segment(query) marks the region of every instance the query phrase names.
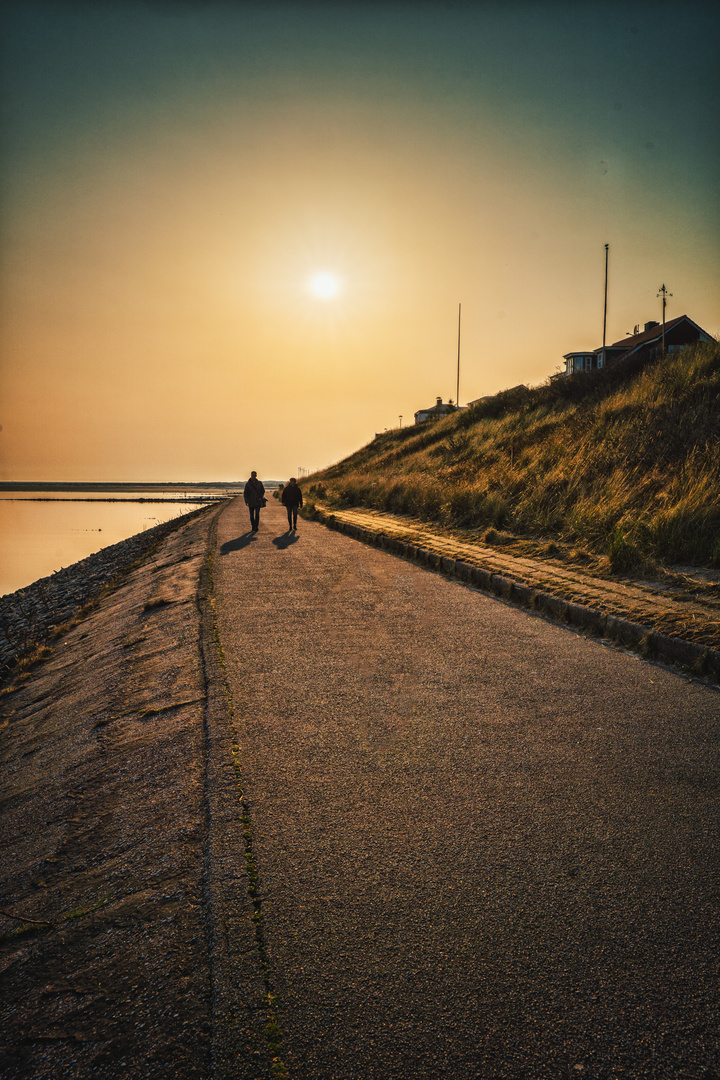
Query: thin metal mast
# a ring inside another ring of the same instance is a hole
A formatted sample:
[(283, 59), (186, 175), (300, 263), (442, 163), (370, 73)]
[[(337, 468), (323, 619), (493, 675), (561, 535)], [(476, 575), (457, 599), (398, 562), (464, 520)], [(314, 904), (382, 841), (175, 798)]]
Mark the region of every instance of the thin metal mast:
[(457, 360), (457, 379), (456, 402), (456, 407), (459, 408), (459, 393), (460, 371), (460, 357), (461, 313), (461, 303), (459, 303), (458, 314), (458, 337)]
[(665, 356), (665, 314), (667, 299), (667, 297), (674, 295), (667, 291), (665, 284), (663, 283), (657, 295), (658, 297), (662, 297), (662, 355)]
[(608, 281), (608, 259), (609, 245), (605, 243), (605, 277), (604, 300), (603, 331), (603, 338), (602, 345), (604, 351), (606, 343), (606, 331), (607, 309)]

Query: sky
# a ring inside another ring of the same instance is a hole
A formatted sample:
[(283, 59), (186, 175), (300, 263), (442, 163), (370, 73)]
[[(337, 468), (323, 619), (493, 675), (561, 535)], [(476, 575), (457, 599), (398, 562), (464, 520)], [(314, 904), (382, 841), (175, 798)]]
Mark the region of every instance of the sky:
[(720, 131), (719, 6), (701, 2), (450, 2), (143, 2), (6, 2), (0, 7), (2, 111), (0, 125), (0, 480), (218, 481), (258, 475), (279, 480), (338, 461), (385, 429), (412, 423), (414, 411), (456, 396), (459, 304), (461, 308), (460, 404), (520, 383), (537, 386), (561, 367), (563, 353), (602, 344), (605, 244), (609, 245), (607, 340), (611, 343), (661, 314), (659, 287), (670, 290), (667, 318), (687, 314), (713, 335), (720, 333)]

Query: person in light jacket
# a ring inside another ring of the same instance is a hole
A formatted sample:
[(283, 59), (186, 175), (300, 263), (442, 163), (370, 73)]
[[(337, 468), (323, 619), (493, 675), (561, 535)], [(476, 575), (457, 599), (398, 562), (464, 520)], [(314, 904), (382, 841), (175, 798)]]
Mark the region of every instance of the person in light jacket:
[(265, 505), (265, 501), (264, 497), (265, 491), (264, 486), (260, 480), (258, 480), (256, 471), (252, 471), (250, 477), (245, 485), (243, 494), (245, 503), (248, 507), (250, 515), (251, 529), (252, 532), (257, 532), (259, 528), (260, 508)]
[(303, 505), (302, 493), (296, 479), (292, 477), (284, 488), (281, 496), (281, 500), (287, 511), (288, 521), (288, 531), (297, 531), (297, 524), (298, 508)]

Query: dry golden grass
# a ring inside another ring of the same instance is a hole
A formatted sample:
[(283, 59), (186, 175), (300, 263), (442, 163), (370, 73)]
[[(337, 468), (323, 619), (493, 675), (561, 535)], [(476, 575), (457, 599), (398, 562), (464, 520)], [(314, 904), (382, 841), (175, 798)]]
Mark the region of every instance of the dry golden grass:
[(387, 432), (340, 463), (308, 479), (307, 495), (337, 507), (366, 506), (443, 525), (477, 530), (500, 529), (522, 537), (563, 542), (606, 556), (615, 572), (630, 572), (668, 564), (720, 565), (720, 343), (687, 348), (631, 374), (610, 370), (551, 383), (535, 389), (506, 392), (430, 425)]

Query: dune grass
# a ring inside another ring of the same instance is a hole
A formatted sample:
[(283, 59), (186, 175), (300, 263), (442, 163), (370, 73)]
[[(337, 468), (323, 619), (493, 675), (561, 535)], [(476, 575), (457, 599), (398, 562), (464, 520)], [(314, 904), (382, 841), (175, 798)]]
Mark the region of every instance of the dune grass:
[(720, 567), (720, 344), (715, 342), (674, 352), (643, 370), (598, 372), (498, 394), (473, 407), (430, 424), (385, 433), (343, 461), (307, 479), (308, 496), (338, 508), (367, 507), (417, 517), (430, 523), (473, 530), (499, 529), (519, 537), (536, 538), (579, 546), (605, 558), (613, 572), (626, 573), (675, 564)]

